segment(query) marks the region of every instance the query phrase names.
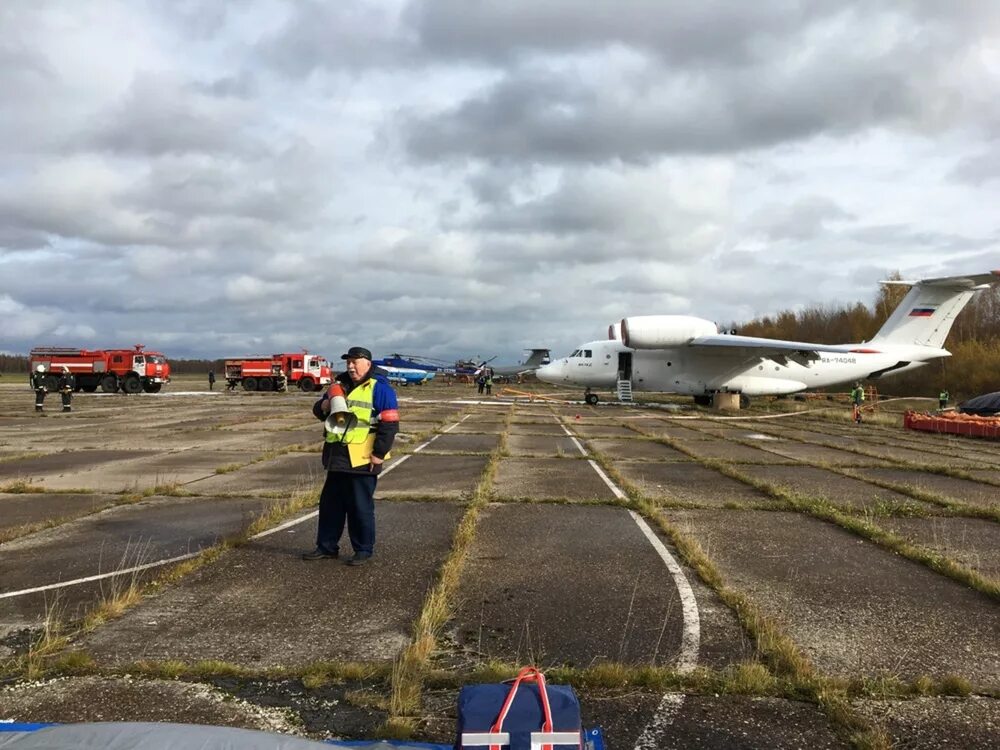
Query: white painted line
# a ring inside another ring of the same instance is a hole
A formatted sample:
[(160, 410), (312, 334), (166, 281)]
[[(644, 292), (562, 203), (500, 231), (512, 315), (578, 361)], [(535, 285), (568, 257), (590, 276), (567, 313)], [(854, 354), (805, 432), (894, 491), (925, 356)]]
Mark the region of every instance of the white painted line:
[(464, 416), (456, 423), (443, 430), (442, 429), (442, 433), (446, 433), (451, 431), (453, 429), (458, 426), (472, 415), (468, 414)]
[[(196, 557), (201, 551), (153, 562), (130, 568), (37, 587), (13, 592), (0, 593), (0, 599), (12, 598), (47, 591), (138, 572), (155, 567), (162, 566)], [(249, 537), (250, 541), (260, 539), (304, 522), (318, 515), (318, 511), (314, 510), (304, 515)], [(384, 476), (407, 460), (411, 454), (403, 456), (382, 471), (379, 476)], [(414, 451), (414, 453), (432, 442), (433, 437)], [(455, 427), (469, 415), (462, 420), (449, 428)]]
[(643, 533), (658, 553), (672, 575), (680, 597), (684, 624), (680, 652), (678, 659), (677, 670), (682, 673), (691, 672), (697, 665), (698, 653), (700, 646), (700, 618), (696, 599), (681, 567), (642, 517), (630, 509), (629, 512)]
[(128, 574), (193, 558), (203, 551), (199, 551), (179, 556), (153, 562), (130, 568), (76, 579), (13, 592), (0, 593), (0, 599), (11, 598), (66, 587)]
[(417, 453), (422, 450), (435, 440), (441, 435), (436, 434), (423, 444), (414, 449), (413, 454)]
[(604, 481), (618, 499), (623, 500), (627, 499), (626, 494), (621, 489), (616, 486), (601, 468), (593, 459), (588, 459), (588, 463), (592, 466), (597, 473)]
[(673, 721), (683, 704), (684, 694), (680, 693), (667, 693), (663, 697), (651, 720), (637, 740), (634, 750), (656, 750), (660, 745), (659, 741), (665, 734), (665, 730)]
[[(695, 597), (683, 570), (666, 547), (640, 515), (629, 509), (631, 516), (663, 561), (673, 578), (681, 602), (683, 625), (681, 647), (676, 670), (682, 673), (689, 672), (696, 668), (700, 643), (700, 618)], [(627, 499), (625, 493), (617, 487), (594, 460), (588, 459), (589, 463), (619, 499)], [(561, 425), (566, 433), (572, 435), (565, 425)]]
[(587, 455), (587, 452), (584, 448), (580, 442), (566, 426), (560, 422), (560, 427), (561, 425), (564, 431), (571, 439), (571, 440), (579, 450), (582, 455)]

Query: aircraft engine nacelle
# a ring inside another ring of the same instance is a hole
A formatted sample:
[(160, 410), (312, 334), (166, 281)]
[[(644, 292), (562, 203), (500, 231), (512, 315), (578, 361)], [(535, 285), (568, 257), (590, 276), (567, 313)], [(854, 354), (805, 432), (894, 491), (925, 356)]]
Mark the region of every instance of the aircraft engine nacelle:
[(626, 318), (621, 321), (622, 340), (626, 346), (635, 349), (656, 349), (671, 348), (685, 345), (691, 340), (698, 337), (718, 334), (718, 328), (714, 322), (692, 316), (658, 315), (656, 316), (637, 316)]

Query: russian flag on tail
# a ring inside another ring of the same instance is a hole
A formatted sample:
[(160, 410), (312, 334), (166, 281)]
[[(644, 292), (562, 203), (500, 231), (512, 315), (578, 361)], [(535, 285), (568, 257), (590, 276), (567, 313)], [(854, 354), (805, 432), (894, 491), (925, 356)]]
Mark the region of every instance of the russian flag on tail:
[(922, 306), (913, 308), (909, 313), (909, 317), (931, 317), (936, 310), (936, 306)]

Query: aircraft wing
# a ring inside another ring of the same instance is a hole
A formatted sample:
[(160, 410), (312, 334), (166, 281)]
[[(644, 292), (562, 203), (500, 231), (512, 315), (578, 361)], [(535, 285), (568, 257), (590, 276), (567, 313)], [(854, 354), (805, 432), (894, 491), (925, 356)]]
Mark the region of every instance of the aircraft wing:
[(700, 336), (692, 339), (688, 345), (696, 348), (752, 358), (769, 359), (782, 363), (790, 359), (800, 362), (804, 364), (820, 358), (820, 352), (840, 354), (857, 354), (878, 353), (879, 350), (856, 345), (833, 345), (743, 336), (732, 334)]

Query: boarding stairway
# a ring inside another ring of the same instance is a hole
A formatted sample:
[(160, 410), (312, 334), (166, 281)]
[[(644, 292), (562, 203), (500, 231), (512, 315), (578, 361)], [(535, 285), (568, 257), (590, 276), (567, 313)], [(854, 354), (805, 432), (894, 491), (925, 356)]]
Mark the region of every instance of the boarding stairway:
[(632, 387), (631, 380), (618, 380), (616, 390), (619, 402), (633, 402)]

